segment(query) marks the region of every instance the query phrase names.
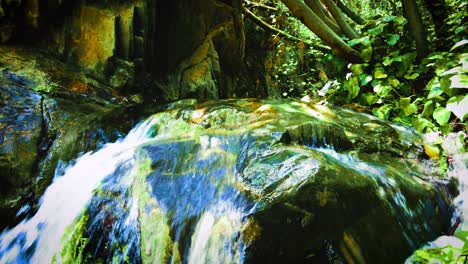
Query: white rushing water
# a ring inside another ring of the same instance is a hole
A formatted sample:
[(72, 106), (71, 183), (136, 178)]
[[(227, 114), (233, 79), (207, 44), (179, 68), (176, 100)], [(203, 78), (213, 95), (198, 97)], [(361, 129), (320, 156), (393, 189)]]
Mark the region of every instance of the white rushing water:
[(192, 241), (188, 261), (189, 264), (205, 263), (240, 263), (240, 255), (239, 248), (233, 248), (233, 243), (242, 225), (241, 219), (243, 215), (238, 209), (227, 203), (222, 203), (217, 205), (210, 211), (204, 213), (197, 224), (195, 231), (192, 237)]
[[(124, 164), (133, 161), (135, 147), (145, 142), (156, 120), (151, 118), (132, 129), (124, 139), (116, 142), (107, 144), (101, 149), (93, 153), (88, 153), (77, 159), (75, 164), (67, 168), (64, 175), (55, 179), (53, 183), (49, 186), (41, 199), (41, 204), (37, 213), (31, 218), (23, 221), (11, 230), (5, 230), (0, 236), (0, 263), (19, 263), (23, 262), (38, 263), (50, 263), (61, 249), (62, 245), (61, 240), (69, 226), (79, 217), (91, 198), (94, 191), (105, 177), (112, 174), (120, 164)], [(30, 260), (21, 255), (33, 248), (34, 252)]]

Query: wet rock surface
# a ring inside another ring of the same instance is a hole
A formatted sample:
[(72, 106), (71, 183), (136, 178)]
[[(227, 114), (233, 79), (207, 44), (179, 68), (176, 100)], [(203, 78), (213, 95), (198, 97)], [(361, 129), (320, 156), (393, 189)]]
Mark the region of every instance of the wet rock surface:
[[(94, 193), (89, 205), (76, 222), (73, 235), (62, 247), (67, 256), (83, 256), (89, 262), (131, 259), (136, 262), (167, 261), (238, 261), (248, 263), (328, 263), (336, 261), (355, 263), (400, 263), (418, 247), (448, 230), (453, 210), (447, 185), (421, 180), (433, 176), (408, 164), (406, 160), (418, 158), (417, 151), (422, 152), (416, 134), (409, 130), (396, 127), (366, 115), (322, 105), (309, 105), (302, 102), (237, 100), (195, 103), (188, 100), (169, 105), (168, 110), (157, 114), (148, 119), (147, 139), (135, 148), (135, 157), (128, 163), (122, 163), (108, 176)], [(386, 150), (384, 142), (390, 142), (399, 148), (398, 152)], [(82, 247), (69, 251), (71, 245), (79, 244), (84, 238), (86, 242)], [(373, 127), (371, 135), (364, 127)], [(377, 149), (367, 146), (381, 144)]]
[[(0, 59), (0, 213), (5, 216), (0, 222), (0, 227), (13, 224), (27, 215), (34, 212), (37, 200), (43, 193), (58, 170), (80, 153), (96, 149), (104, 143), (118, 138), (121, 131), (126, 131), (132, 123), (131, 118), (124, 111), (124, 105), (111, 95), (101, 86), (93, 86), (93, 81), (78, 73), (68, 72), (69, 67), (59, 68), (60, 64), (53, 66), (55, 61), (51, 58), (42, 60), (41, 54), (19, 49), (7, 49), (13, 52)], [(127, 117), (129, 122), (114, 122)], [(31, 204), (18, 211), (28, 200)], [(49, 66), (50, 72), (46, 73), (42, 69)], [(3, 47), (1, 51), (8, 48)]]
[(42, 106), (42, 97), (38, 94), (25, 88), (28, 80), (19, 78), (19, 76), (8, 76), (10, 80), (5, 81), (4, 75), (0, 80), (0, 190), (0, 212), (7, 218), (13, 218), (11, 212), (7, 213), (8, 209), (16, 208), (20, 201), (20, 195), (25, 192), (26, 186), (34, 181), (32, 175), (37, 169), (37, 162), (38, 148), (42, 135), (42, 126), (43, 124), (41, 106)]

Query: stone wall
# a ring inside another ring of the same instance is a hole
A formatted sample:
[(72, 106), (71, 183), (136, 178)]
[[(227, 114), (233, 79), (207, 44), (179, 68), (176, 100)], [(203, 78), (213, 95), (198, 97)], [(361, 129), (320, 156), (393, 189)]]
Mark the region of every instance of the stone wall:
[(189, 97), (206, 98), (219, 98), (237, 96), (235, 85), (240, 69), (244, 52), (244, 36), (241, 0), (191, 0), (169, 1), (145, 0), (73, 0), (65, 1), (51, 0), (47, 1), (31, 0), (0, 0), (0, 42), (14, 43), (19, 41), (36, 46), (41, 43), (42, 47), (61, 57), (65, 61), (76, 64), (88, 74), (122, 92), (127, 93), (141, 92), (143, 86), (161, 100), (172, 100)]

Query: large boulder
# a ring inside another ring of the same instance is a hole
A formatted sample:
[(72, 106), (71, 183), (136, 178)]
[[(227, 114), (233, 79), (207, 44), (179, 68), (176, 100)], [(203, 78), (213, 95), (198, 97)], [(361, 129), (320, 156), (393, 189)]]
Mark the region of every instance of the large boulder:
[(103, 262), (130, 259), (135, 262), (191, 262), (302, 263), (399, 263), (421, 245), (448, 230), (452, 213), (451, 195), (445, 185), (425, 180), (433, 174), (416, 167), (414, 160), (421, 161), (423, 151), (419, 137), (411, 131), (366, 115), (319, 105), (308, 105), (300, 102), (232, 100), (194, 104), (191, 100), (172, 103), (167, 111), (153, 115), (147, 123), (146, 138), (135, 148), (134, 159), (116, 166), (115, 171), (105, 178), (83, 213), (69, 229), (75, 232), (64, 241), (62, 254), (69, 256), (85, 256), (87, 262)]

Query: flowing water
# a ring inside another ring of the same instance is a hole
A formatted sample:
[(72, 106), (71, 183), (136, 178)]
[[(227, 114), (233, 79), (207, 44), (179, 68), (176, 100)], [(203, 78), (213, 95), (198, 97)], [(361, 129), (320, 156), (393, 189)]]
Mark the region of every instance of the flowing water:
[[(126, 137), (95, 152), (83, 155), (56, 177), (43, 195), (38, 212), (11, 229), (5, 230), (0, 234), (0, 263), (60, 263), (83, 262), (128, 263), (240, 263), (258, 260), (254, 253), (269, 250), (268, 254), (290, 254), (287, 238), (276, 237), (279, 242), (264, 241), (269, 234), (279, 234), (295, 223), (290, 216), (274, 218), (263, 216), (271, 212), (302, 214), (298, 227), (310, 233), (314, 224), (324, 227), (326, 222), (343, 224), (342, 229), (330, 227), (344, 233), (344, 244), (340, 243), (343, 233), (331, 232), (317, 243), (330, 239), (336, 242), (333, 246), (347, 259), (347, 254), (356, 259), (373, 259), (364, 249), (373, 246), (362, 239), (372, 233), (355, 227), (352, 223), (366, 220), (375, 211), (386, 210), (388, 217), (385, 222), (400, 231), (395, 240), (406, 250), (413, 250), (435, 236), (444, 225), (424, 218), (440, 217), (442, 222), (452, 216), (448, 203), (433, 193), (430, 185), (421, 181), (423, 173), (403, 161), (402, 148), (413, 148), (411, 141), (417, 138), (408, 130), (401, 131), (365, 115), (344, 111), (335, 112), (325, 106), (311, 106), (297, 102), (282, 102), (240, 100), (197, 104), (182, 102), (169, 106), (167, 111), (156, 114), (132, 129)], [(347, 188), (358, 191), (349, 200)], [(360, 133), (371, 133), (373, 138), (365, 139)], [(369, 199), (369, 205), (352, 204), (355, 198), (358, 204)], [(327, 219), (330, 213), (336, 213), (339, 219)], [(310, 193), (305, 193), (314, 184), (320, 185)], [(310, 250), (310, 245), (304, 243), (303, 250)], [(297, 256), (304, 257), (310, 254), (304, 251)], [(334, 189), (334, 178), (338, 188), (332, 192), (326, 190)], [(302, 201), (306, 198), (310, 200), (305, 207)], [(350, 233), (363, 232), (352, 238)], [(323, 219), (315, 215), (323, 211)], [(346, 194), (339, 193), (344, 185)], [(341, 196), (346, 198), (341, 206)], [(409, 191), (408, 185), (416, 191)]]

